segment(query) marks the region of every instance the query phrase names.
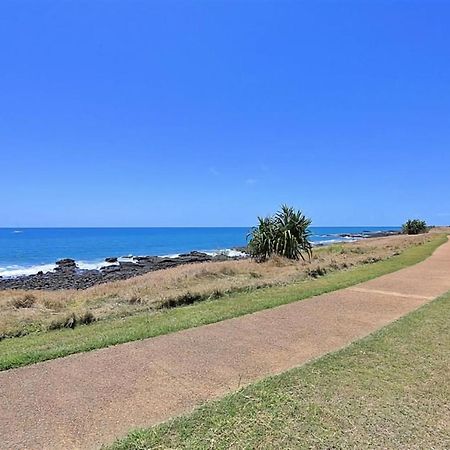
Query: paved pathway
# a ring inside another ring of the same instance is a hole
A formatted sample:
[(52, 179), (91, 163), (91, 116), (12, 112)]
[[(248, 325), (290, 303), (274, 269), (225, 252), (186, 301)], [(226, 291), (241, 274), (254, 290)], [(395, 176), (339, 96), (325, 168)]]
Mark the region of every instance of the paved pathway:
[(443, 245), (427, 260), (414, 266), (350, 288), (234, 319), (168, 335), (59, 359), (0, 373), (0, 449), (51, 449), (96, 448), (125, 434), (132, 428), (149, 426), (179, 414), (188, 412), (203, 402), (222, 396), (244, 385), (272, 374), (281, 372), (341, 347), (378, 329), (450, 289), (450, 242)]

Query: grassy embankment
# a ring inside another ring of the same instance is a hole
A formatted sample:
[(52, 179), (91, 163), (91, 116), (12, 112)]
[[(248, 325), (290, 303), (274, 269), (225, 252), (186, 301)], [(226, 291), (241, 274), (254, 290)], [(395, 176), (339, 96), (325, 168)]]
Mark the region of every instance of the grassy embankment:
[(450, 292), (366, 338), (338, 352), (329, 354), (311, 363), (247, 387), (218, 401), (207, 404), (191, 414), (150, 429), (131, 433), (128, 437), (112, 446), (113, 450), (184, 448), (207, 449), (251, 448), (256, 449), (309, 449), (316, 448), (363, 449), (384, 448), (407, 449), (450, 449), (449, 402), (450, 388)]
[(162, 310), (149, 314), (140, 314), (120, 319), (105, 320), (72, 329), (64, 329), (30, 334), (22, 337), (0, 340), (0, 371), (25, 365), (122, 343), (156, 336), (223, 320), (274, 307), (353, 285), (400, 269), (416, 263), (431, 255), (436, 248), (447, 240), (446, 234), (434, 236), (423, 244), (409, 247), (400, 254), (378, 262), (362, 265), (351, 269), (338, 271), (318, 278), (280, 286), (276, 286), (227, 295), (215, 300), (208, 300), (188, 306)]
[(324, 274), (384, 260), (401, 253), (408, 247), (421, 244), (433, 238), (435, 233), (413, 236), (392, 236), (388, 238), (363, 240), (358, 242), (328, 246), (314, 249), (311, 262), (297, 261), (274, 257), (262, 264), (249, 259), (237, 261), (226, 261), (187, 265), (152, 272), (125, 280), (105, 283), (83, 290), (68, 289), (51, 291), (47, 290), (0, 290), (0, 338), (20, 337), (32, 333), (77, 326), (82, 324), (134, 315), (142, 313), (153, 314), (159, 310), (210, 299), (217, 299), (223, 296), (270, 286), (291, 284), (324, 275)]

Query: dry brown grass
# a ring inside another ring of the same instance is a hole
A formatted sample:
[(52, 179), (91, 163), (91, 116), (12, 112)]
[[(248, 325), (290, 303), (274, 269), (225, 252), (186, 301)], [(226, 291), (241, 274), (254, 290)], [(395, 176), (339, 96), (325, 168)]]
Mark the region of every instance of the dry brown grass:
[(410, 236), (393, 236), (325, 247), (315, 249), (311, 263), (290, 261), (280, 258), (273, 258), (265, 263), (259, 263), (249, 260), (203, 263), (181, 266), (175, 268), (153, 272), (133, 278), (100, 285), (81, 291), (71, 290), (49, 291), (0, 291), (0, 336), (11, 336), (24, 334), (34, 331), (69, 326), (106, 318), (127, 316), (143, 311), (176, 306), (210, 298), (220, 298), (228, 293), (274, 285), (287, 284), (310, 277), (317, 277), (333, 271), (345, 269), (357, 265), (368, 264), (397, 255), (410, 246), (421, 244), (433, 237), (431, 233), (426, 235)]

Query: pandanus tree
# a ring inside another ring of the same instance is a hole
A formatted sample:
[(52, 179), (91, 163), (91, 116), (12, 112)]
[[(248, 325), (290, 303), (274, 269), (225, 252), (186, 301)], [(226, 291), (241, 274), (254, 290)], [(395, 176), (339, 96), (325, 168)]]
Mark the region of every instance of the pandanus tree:
[(251, 232), (248, 236), (249, 240), (248, 248), (251, 256), (259, 261), (263, 261), (265, 260), (275, 253), (276, 243), (276, 227), (272, 217), (265, 217), (267, 218), (258, 217), (258, 226), (253, 228)]
[(275, 215), (264, 218), (258, 217), (258, 226), (254, 227), (248, 236), (249, 240), (248, 248), (252, 257), (259, 261), (264, 261), (272, 255), (276, 254), (287, 258), (296, 260), (301, 259), (305, 260), (305, 255), (309, 260), (312, 255), (312, 246), (309, 240), (310, 233), (309, 228), (311, 220), (305, 216), (302, 212), (286, 205), (282, 205), (281, 209)]

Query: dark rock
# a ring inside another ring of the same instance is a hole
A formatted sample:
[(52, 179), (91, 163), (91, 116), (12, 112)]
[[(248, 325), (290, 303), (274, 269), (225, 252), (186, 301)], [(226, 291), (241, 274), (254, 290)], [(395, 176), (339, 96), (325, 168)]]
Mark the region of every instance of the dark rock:
[(138, 257), (134, 257), (134, 259), (135, 261), (147, 264), (148, 263), (154, 263), (158, 262), (161, 258), (160, 257), (152, 256), (136, 256)]
[(401, 232), (399, 231), (393, 230), (390, 230), (386, 231), (365, 231), (362, 233), (347, 233), (339, 234), (339, 237), (348, 238), (362, 239), (363, 238), (371, 238), (384, 237), (388, 236), (401, 234)]
[(100, 270), (103, 274), (117, 272), (121, 270), (120, 266), (118, 265), (111, 265), (109, 266), (105, 266), (100, 268)]
[(401, 231), (391, 230), (386, 231), (372, 232), (363, 236), (366, 238), (371, 238), (384, 237), (401, 234)]
[(118, 260), (118, 258), (116, 257), (107, 257), (106, 259), (105, 257), (105, 262), (112, 263), (116, 263)]
[(134, 269), (142, 267), (144, 267), (144, 265), (137, 262), (120, 261), (119, 263), (119, 267), (122, 268), (130, 268)]
[(76, 265), (76, 264), (75, 260), (68, 258), (64, 258), (66, 259), (63, 259), (56, 261), (56, 264), (61, 267), (75, 267)]
[[(177, 257), (182, 258), (190, 257), (195, 258), (211, 258), (211, 256), (203, 252), (193, 251), (192, 252), (184, 254), (181, 254)], [(174, 259), (176, 258), (171, 258)]]
[(72, 271), (76, 269), (77, 268), (76, 263), (73, 259), (65, 258), (67, 259), (62, 259), (56, 262), (57, 266), (54, 271)]
[[(220, 255), (213, 257), (202, 252), (195, 252), (195, 251), (172, 258), (167, 257), (145, 256), (137, 257), (129, 261), (117, 261), (118, 264), (105, 266), (98, 270), (91, 270), (79, 269), (73, 259), (63, 259), (58, 261), (55, 271), (33, 275), (10, 278), (0, 278), (0, 290), (5, 289), (29, 289), (48, 290), (71, 289), (86, 289), (95, 285), (107, 282), (126, 279), (153, 271), (160, 270), (186, 264), (203, 262), (228, 260), (239, 259)], [(104, 260), (113, 262), (113, 257)]]

